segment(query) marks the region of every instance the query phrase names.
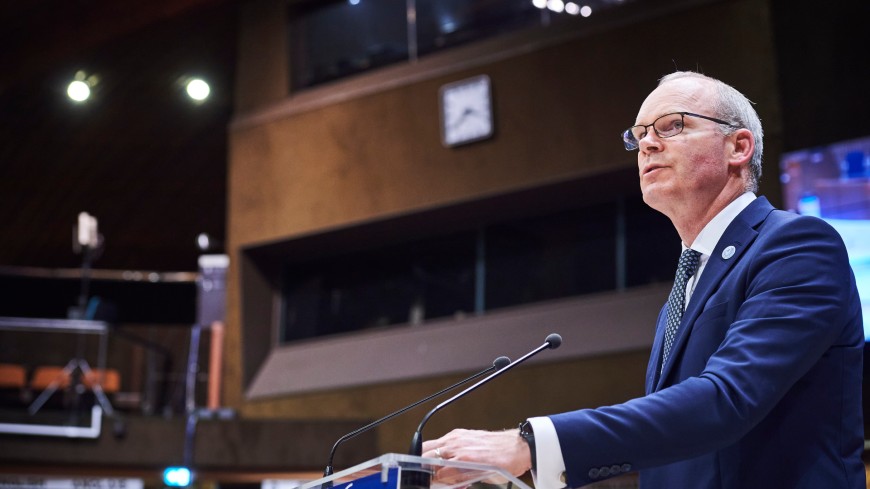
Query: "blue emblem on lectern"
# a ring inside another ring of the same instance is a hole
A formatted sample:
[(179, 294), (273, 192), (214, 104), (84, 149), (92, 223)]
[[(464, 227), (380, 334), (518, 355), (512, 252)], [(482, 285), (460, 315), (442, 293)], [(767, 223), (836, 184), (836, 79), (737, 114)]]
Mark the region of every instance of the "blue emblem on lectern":
[(376, 473), (365, 476), (349, 482), (333, 486), (333, 489), (397, 489), (399, 485), (399, 467), (388, 468), (386, 481), (382, 477), (382, 473)]

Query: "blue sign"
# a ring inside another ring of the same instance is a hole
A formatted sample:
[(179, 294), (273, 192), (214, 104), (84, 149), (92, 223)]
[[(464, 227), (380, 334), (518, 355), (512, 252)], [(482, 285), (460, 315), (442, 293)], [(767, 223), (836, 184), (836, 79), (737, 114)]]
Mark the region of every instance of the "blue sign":
[(334, 486), (333, 489), (393, 489), (398, 487), (399, 467), (388, 468), (387, 480), (382, 482), (382, 475), (380, 472), (359, 478), (353, 481)]

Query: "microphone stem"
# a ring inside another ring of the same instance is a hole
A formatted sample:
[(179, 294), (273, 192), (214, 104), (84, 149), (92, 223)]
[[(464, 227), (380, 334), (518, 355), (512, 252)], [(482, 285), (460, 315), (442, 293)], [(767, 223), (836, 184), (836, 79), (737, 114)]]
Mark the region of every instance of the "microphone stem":
[(410, 455), (422, 456), (422, 443), (423, 441), (422, 430), (425, 425), (431, 416), (441, 409), (500, 375), (504, 373), (545, 349), (552, 348), (551, 344), (549, 341), (524, 355), (515, 361), (489, 375), (489, 376), (439, 404), (426, 414), (418, 426), (417, 430), (414, 435), (412, 441)]
[[(498, 368), (495, 364), (487, 369), (483, 370), (472, 376), (443, 389), (440, 391), (388, 415), (381, 418), (353, 431), (339, 438), (334, 445), (330, 453), (328, 464), (324, 472), (324, 477), (332, 475), (333, 471), (333, 460), (337, 447), (344, 442), (376, 426), (417, 406), (441, 395), (463, 384), (487, 374)], [(509, 364), (503, 368), (509, 368)]]

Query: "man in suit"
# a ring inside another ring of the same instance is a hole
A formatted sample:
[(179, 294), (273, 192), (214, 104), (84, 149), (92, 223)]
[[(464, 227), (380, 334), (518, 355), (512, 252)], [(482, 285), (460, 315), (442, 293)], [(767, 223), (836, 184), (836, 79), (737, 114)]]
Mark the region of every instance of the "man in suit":
[(863, 334), (860, 302), (842, 239), (825, 221), (775, 210), (765, 199), (754, 196), (761, 173), (762, 127), (750, 102), (738, 91), (720, 81), (690, 71), (667, 75), (641, 105), (635, 124), (622, 135), (627, 149), (638, 150), (638, 169), (644, 202), (670, 218), (682, 241), (684, 251), (671, 297), (660, 313), (646, 378), (646, 396), (617, 405), (528, 419), (519, 429), (496, 432), (457, 430), (423, 444), (424, 456), (480, 462), (502, 466), (517, 476), (532, 468), (538, 489), (574, 488), (637, 469), (643, 489), (865, 488), (861, 398)]

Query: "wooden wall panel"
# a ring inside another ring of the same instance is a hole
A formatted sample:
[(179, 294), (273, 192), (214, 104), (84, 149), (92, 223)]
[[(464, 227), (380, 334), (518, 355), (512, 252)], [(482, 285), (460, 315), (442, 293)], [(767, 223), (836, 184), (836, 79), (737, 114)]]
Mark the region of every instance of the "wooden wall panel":
[[(771, 66), (766, 69), (758, 58), (770, 59), (766, 28), (746, 21), (739, 30), (719, 18), (765, 19), (754, 12), (757, 2), (730, 2), (644, 25), (644, 30), (631, 26), (594, 37), (581, 39), (493, 63), (298, 114), (231, 132), (229, 235), (239, 244), (267, 241), (381, 216), (534, 185), (547, 181), (634, 164), (634, 156), (621, 150), (618, 132), (632, 122), (638, 106), (660, 76), (677, 67), (703, 70), (726, 79), (763, 101), (765, 115), (773, 112), (775, 87)], [(492, 140), (461, 148), (445, 149), (439, 143), (437, 93), (440, 84), (485, 72), (493, 79), (498, 135)], [(659, 50), (648, 40), (675, 37), (670, 32), (678, 32), (674, 45)], [(719, 34), (718, 42), (693, 42), (712, 32)]]

